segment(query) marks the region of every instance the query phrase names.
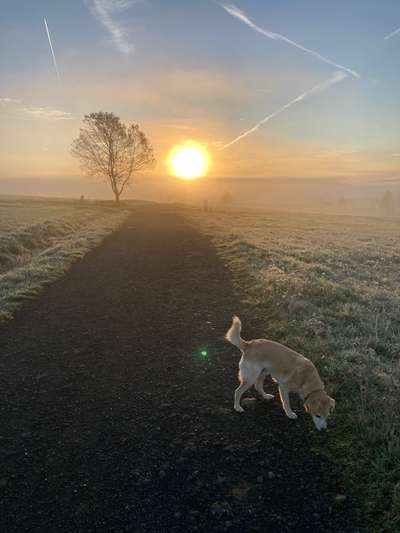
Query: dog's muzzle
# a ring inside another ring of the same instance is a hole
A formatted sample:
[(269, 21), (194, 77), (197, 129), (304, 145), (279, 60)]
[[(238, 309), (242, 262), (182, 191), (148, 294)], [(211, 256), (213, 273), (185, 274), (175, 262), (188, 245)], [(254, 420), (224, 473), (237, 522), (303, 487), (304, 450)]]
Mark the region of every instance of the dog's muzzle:
[(327, 421), (322, 417), (317, 417), (313, 415), (312, 417), (313, 419), (314, 424), (317, 430), (320, 431), (327, 428)]

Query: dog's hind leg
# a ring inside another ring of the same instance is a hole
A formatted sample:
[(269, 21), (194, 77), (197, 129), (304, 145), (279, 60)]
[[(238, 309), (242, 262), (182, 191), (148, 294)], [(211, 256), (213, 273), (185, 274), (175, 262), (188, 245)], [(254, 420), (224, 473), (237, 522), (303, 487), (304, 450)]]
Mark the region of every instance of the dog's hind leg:
[(240, 383), (239, 387), (235, 390), (234, 397), (234, 409), (238, 412), (242, 412), (245, 410), (240, 406), (240, 401), (243, 394), (255, 383), (258, 376), (258, 372), (242, 363), (242, 360), (240, 364), (239, 377)]
[(263, 386), (265, 378), (267, 374), (267, 373), (264, 369), (259, 375), (257, 379), (255, 384), (255, 388), (260, 395), (261, 395), (263, 399), (270, 400), (274, 398), (274, 396), (270, 394), (265, 393)]
[(289, 392), (287, 388), (282, 385), (279, 385), (279, 391), (280, 397), (282, 404), (282, 406), (287, 416), (292, 419), (296, 419), (298, 418), (296, 414), (292, 411), (290, 404)]
[(245, 391), (246, 392), (254, 383), (254, 381), (243, 381), (235, 391), (234, 396), (234, 409), (238, 412), (242, 412), (245, 410), (241, 407), (240, 402), (241, 398)]

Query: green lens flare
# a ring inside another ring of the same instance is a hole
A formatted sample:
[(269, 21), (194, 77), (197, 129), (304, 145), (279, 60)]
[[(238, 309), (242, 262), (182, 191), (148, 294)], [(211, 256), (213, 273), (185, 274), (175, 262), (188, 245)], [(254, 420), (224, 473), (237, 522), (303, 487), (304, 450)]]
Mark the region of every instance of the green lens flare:
[(201, 350), (200, 355), (203, 357), (208, 357), (208, 351), (206, 350)]

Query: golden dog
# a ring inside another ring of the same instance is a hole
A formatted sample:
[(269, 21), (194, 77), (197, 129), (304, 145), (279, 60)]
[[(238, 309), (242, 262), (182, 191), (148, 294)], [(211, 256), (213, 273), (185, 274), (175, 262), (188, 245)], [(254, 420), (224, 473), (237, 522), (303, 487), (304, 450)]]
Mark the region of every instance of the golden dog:
[(314, 364), (307, 358), (285, 346), (271, 340), (261, 339), (246, 341), (241, 338), (241, 320), (234, 315), (232, 324), (225, 337), (229, 342), (241, 350), (242, 356), (239, 365), (239, 376), (240, 386), (235, 390), (234, 399), (234, 409), (239, 412), (243, 412), (240, 402), (243, 393), (253, 385), (264, 399), (272, 399), (274, 395), (266, 394), (263, 387), (265, 377), (268, 373), (278, 385), (280, 397), (284, 411), (289, 418), (296, 419), (297, 415), (291, 410), (289, 395), (291, 391), (297, 393), (304, 402), (305, 410), (310, 414), (317, 429), (326, 429), (328, 416), (335, 406), (335, 400), (326, 393), (323, 383)]

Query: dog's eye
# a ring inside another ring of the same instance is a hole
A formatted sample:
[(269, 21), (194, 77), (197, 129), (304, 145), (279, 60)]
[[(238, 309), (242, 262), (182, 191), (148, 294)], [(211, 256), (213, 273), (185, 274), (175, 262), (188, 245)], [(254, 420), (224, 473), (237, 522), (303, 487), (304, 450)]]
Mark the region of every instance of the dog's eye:
[(321, 418), (321, 415), (314, 415), (318, 418)]

